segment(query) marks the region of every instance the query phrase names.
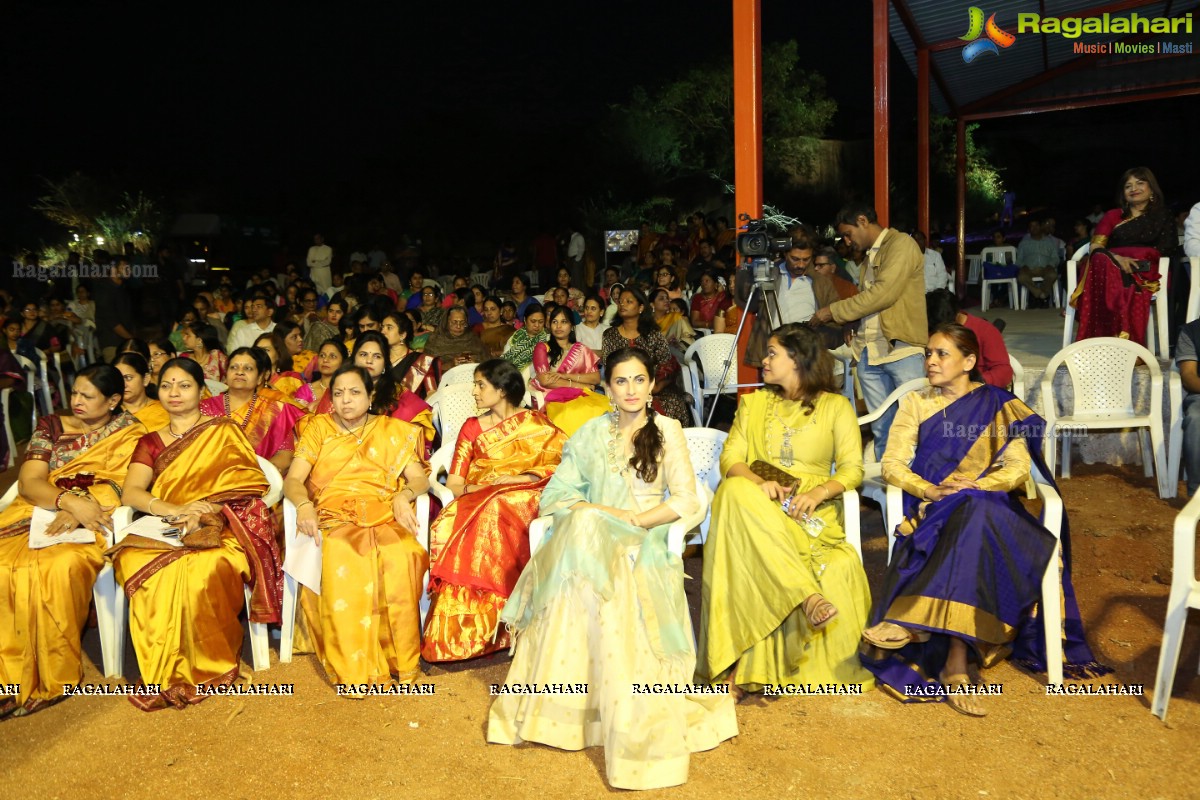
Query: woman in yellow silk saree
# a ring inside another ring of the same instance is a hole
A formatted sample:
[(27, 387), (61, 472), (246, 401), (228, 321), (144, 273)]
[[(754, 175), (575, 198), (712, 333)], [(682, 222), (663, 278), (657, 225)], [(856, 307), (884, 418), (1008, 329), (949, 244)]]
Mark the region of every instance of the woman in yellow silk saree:
[(504, 359), (491, 359), (475, 369), (474, 401), (488, 413), (467, 420), (459, 435), (446, 485), (458, 498), (441, 512), (430, 528), (430, 607), (425, 623), (422, 657), (431, 662), (466, 660), (509, 647), (508, 632), (498, 629), (498, 616), (530, 556), (527, 529), (537, 514), (541, 491), (561, 459), (565, 436), (542, 413), (520, 409), (526, 386), (520, 372)]
[[(131, 455), (146, 428), (120, 406), (123, 382), (115, 367), (94, 364), (81, 370), (75, 379), (71, 399), (73, 416), (47, 416), (39, 419), (19, 473), (20, 494), (0, 515), (0, 684), (20, 686), (18, 694), (0, 697), (0, 716), (28, 714), (62, 699), (64, 686), (77, 684), (82, 678), (81, 632), (87, 619), (93, 585), (104, 563), (103, 528), (112, 528), (111, 510), (120, 504), (119, 482), (124, 477)], [(30, 548), (30, 522), (35, 507), (58, 512), (46, 531), (52, 536), (83, 527), (97, 532), (92, 543), (61, 543), (40, 549)]]
[(150, 397), (147, 392), (151, 377), (148, 362), (139, 353), (127, 352), (117, 356), (112, 365), (121, 373), (124, 380), (123, 408), (134, 416), (146, 427), (147, 431), (155, 431), (166, 425), (168, 420), (167, 412), (157, 400)]
[(750, 692), (763, 687), (804, 683), (836, 683), (873, 687), (872, 677), (857, 660), (859, 634), (870, 610), (869, 586), (857, 551), (845, 540), (839, 494), (860, 485), (862, 478), (862, 446), (857, 420), (847, 400), (832, 390), (830, 357), (819, 339), (806, 325), (784, 325), (770, 336), (762, 377), (769, 388), (742, 397), (719, 461), (723, 479), (716, 493), (709, 535), (705, 543), (697, 673), (703, 680), (725, 681)]
[(374, 385), (366, 369), (346, 364), (331, 379), (332, 413), (312, 416), (302, 436), (283, 491), (296, 506), (298, 533), (318, 538), (322, 552), (321, 594), (304, 587), (300, 602), (319, 659), (331, 683), (354, 686), (348, 696), (362, 695), (357, 686), (411, 682), (419, 672), (420, 634), (419, 602), (429, 557), (416, 538), (417, 524), (411, 503), (428, 489), (423, 432), (415, 425), (383, 415), (369, 414)]
[(124, 487), (124, 502), (138, 511), (174, 519), (184, 532), (183, 546), (176, 547), (127, 536), (117, 547), (113, 557), (117, 578), (130, 599), (130, 631), (144, 684), (161, 687), (159, 695), (130, 697), (143, 711), (173, 706), (180, 708), (202, 701), (209, 687), (232, 684), (237, 676), (243, 631), (239, 616), (244, 600), (244, 586), (251, 586), (250, 621), (261, 623), (279, 623), (283, 576), (275, 533), (268, 510), (261, 498), (269, 487), (252, 448), (237, 424), (226, 418), (210, 418), (200, 414), (199, 399), (204, 380), (200, 366), (187, 358), (168, 361), (160, 374), (160, 396), (171, 417), (167, 427), (141, 438), (132, 458)]

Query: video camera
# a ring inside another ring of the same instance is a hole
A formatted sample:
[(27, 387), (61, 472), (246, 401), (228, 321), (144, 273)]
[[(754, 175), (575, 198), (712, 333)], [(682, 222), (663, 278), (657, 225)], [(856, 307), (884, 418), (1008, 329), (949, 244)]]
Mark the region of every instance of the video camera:
[(774, 253), (783, 253), (787, 251), (791, 243), (790, 237), (774, 237), (769, 234), (766, 221), (762, 219), (753, 219), (747, 213), (742, 213), (738, 219), (746, 221), (739, 229), (744, 232), (738, 234), (736, 241), (736, 249), (741, 256), (752, 259), (770, 256)]

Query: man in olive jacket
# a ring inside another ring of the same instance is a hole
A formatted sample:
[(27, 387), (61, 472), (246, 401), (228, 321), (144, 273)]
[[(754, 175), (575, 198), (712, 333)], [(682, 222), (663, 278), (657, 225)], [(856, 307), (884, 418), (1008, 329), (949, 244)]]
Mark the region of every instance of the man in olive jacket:
[[(839, 211), (836, 222), (838, 232), (846, 242), (866, 251), (866, 259), (860, 281), (860, 294), (820, 308), (809, 323), (815, 325), (859, 321), (859, 329), (851, 345), (858, 361), (857, 374), (869, 410), (875, 410), (896, 387), (910, 380), (924, 376), (924, 350), (928, 337), (924, 287), (924, 261), (922, 251), (911, 237), (897, 230), (880, 226), (874, 208), (866, 204), (852, 204)], [(895, 411), (895, 406), (872, 425), (876, 456), (881, 458)]]

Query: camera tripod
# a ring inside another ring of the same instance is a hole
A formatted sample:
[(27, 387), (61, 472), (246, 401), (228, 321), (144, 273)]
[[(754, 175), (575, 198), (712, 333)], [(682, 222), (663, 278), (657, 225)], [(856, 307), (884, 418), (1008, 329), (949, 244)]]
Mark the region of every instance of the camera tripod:
[(717, 406), (717, 400), (723, 393), (726, 388), (743, 388), (760, 387), (762, 383), (738, 384), (728, 384), (730, 370), (737, 355), (737, 346), (757, 294), (759, 298), (759, 307), (756, 313), (760, 315), (765, 313), (771, 330), (776, 330), (782, 324), (778, 305), (776, 289), (773, 281), (759, 277), (754, 279), (749, 293), (746, 298), (741, 317), (728, 353), (723, 362), (721, 378), (718, 383), (712, 406), (704, 423), (706, 427), (710, 426)]

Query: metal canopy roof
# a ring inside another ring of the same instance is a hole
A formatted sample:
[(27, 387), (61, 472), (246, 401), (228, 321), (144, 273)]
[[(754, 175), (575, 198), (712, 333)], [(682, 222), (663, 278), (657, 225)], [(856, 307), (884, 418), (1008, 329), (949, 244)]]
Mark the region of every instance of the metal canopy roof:
[[(1121, 103), (1200, 93), (1200, 4), (1192, 0), (1126, 0), (1102, 4), (1089, 0), (1009, 0), (989, 5), (986, 0), (890, 0), (889, 33), (911, 70), (917, 74), (918, 49), (929, 50), (931, 104), (941, 112), (970, 120)], [(1073, 39), (1058, 33), (1018, 32), (1018, 14), (1038, 14), (1040, 19), (1076, 17), (1096, 20), (1124, 18), (1182, 18), (1191, 12), (1192, 33), (1165, 34), (1161, 33), (1081, 33)], [(969, 9), (974, 2), (987, 19), (993, 16), (998, 29), (1015, 37), (1009, 47), (1002, 44), (976, 56), (969, 64), (964, 59), (965, 38), (971, 27)], [(1190, 47), (1191, 53), (1173, 54), (1157, 52), (1161, 42)], [(1130, 45), (1149, 45), (1155, 52), (1148, 54), (1112, 52)], [(1077, 53), (1077, 46), (1108, 45), (1109, 53)]]

